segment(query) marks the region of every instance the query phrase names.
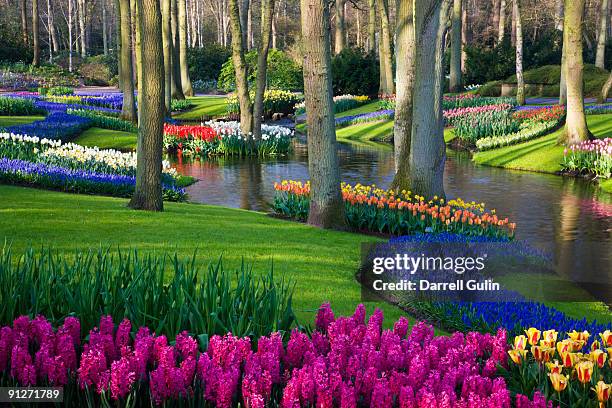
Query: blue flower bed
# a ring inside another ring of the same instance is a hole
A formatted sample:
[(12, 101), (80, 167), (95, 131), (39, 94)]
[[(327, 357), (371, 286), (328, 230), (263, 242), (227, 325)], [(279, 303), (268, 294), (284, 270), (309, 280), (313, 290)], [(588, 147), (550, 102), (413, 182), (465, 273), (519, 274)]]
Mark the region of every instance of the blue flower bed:
[(337, 118), (335, 120), (335, 127), (343, 127), (361, 123), (389, 120), (393, 119), (394, 115), (394, 110), (381, 110), (379, 111), (348, 116)]
[[(130, 197), (135, 189), (136, 180), (134, 176), (98, 173), (90, 171), (71, 169), (43, 163), (36, 163), (15, 159), (0, 158), (0, 182), (21, 185), (28, 185), (70, 192), (90, 194), (112, 195), (118, 197)], [(186, 196), (184, 189), (171, 185), (163, 184), (163, 191), (164, 199), (170, 201), (182, 201)]]
[(28, 124), (19, 125), (8, 127), (6, 131), (16, 134), (22, 134), (61, 141), (65, 142), (77, 136), (92, 125), (90, 119), (74, 115), (70, 115), (64, 112), (58, 111), (53, 111), (43, 120), (36, 121)]
[[(501, 327), (506, 328), (511, 335), (522, 334), (524, 329), (535, 327), (543, 330), (553, 328), (560, 332), (581, 331), (586, 330), (592, 333), (600, 333), (606, 330), (612, 330), (612, 324), (572, 318), (557, 310), (540, 302), (526, 301), (500, 302), (435, 302), (410, 304), (410, 307), (433, 318), (441, 320), (453, 329), (460, 330), (472, 330), (484, 332), (494, 332)], [(393, 238), (388, 242), (394, 244), (415, 242), (440, 243), (505, 242), (489, 237), (472, 237), (456, 234), (443, 233), (441, 234), (418, 234)], [(526, 243), (520, 246), (520, 249), (538, 255), (537, 251), (530, 249)]]

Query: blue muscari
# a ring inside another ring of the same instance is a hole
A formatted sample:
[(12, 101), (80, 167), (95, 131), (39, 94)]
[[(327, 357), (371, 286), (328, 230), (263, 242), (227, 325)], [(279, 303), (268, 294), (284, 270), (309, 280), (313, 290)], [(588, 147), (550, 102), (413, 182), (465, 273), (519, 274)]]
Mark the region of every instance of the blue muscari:
[[(589, 322), (586, 318), (580, 319), (574, 319), (555, 309), (540, 302), (526, 301), (519, 302), (437, 302), (432, 305), (450, 316), (460, 318), (468, 330), (475, 330), (494, 331), (500, 327), (506, 328), (511, 335), (521, 334), (525, 328), (534, 327), (542, 330), (553, 329), (563, 333), (575, 330), (581, 331), (586, 330), (590, 333), (600, 333), (606, 330), (612, 330), (612, 324), (600, 323), (595, 320)], [(488, 242), (501, 242), (497, 239), (485, 236), (473, 237), (448, 233), (438, 234), (418, 234), (392, 238), (389, 242), (393, 244), (414, 242), (447, 243)]]
[(68, 114), (60, 111), (52, 111), (45, 119), (26, 124), (19, 125), (8, 127), (6, 131), (16, 134), (26, 134), (30, 136), (36, 136), (49, 139), (67, 141), (76, 136), (91, 126), (91, 121), (86, 118)]
[(394, 110), (382, 110), (374, 112), (365, 113), (336, 118), (335, 120), (335, 124), (337, 127), (342, 126), (346, 126), (359, 123), (391, 119), (394, 117)]

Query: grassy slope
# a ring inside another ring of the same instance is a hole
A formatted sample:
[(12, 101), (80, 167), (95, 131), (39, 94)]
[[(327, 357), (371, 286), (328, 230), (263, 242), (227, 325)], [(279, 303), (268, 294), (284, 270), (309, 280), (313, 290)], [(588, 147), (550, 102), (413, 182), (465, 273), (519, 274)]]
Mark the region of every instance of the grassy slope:
[(176, 119), (190, 121), (196, 121), (200, 120), (204, 117), (208, 119), (225, 115), (226, 112), (225, 97), (213, 96), (197, 96), (189, 99), (194, 104), (193, 108), (187, 111), (172, 116)]
[(363, 143), (379, 141), (385, 141), (391, 139), (393, 132), (393, 121), (381, 121), (379, 122), (374, 122), (358, 124), (338, 129), (336, 129), (336, 135), (338, 140), (344, 142), (359, 142)]
[[(76, 248), (117, 247), (130, 247), (145, 251), (168, 252), (178, 251), (181, 255), (190, 256), (197, 249), (200, 261), (213, 261), (222, 256), (227, 267), (238, 267), (243, 257), (247, 263), (254, 263), (254, 271), (268, 270), (273, 260), (275, 272), (295, 279), (297, 286), (293, 304), (301, 320), (312, 323), (313, 311), (324, 301), (330, 300), (338, 313), (350, 313), (360, 301), (360, 288), (354, 277), (360, 257), (360, 244), (377, 240), (363, 235), (322, 230), (297, 223), (274, 219), (262, 213), (206, 205), (166, 203), (164, 213), (139, 212), (128, 209), (124, 199), (69, 194), (18, 187), (0, 185), (0, 241), (7, 239), (18, 253), (30, 244), (34, 246), (49, 245), (68, 254)], [(400, 310), (388, 305), (380, 304), (390, 322), (401, 314)]]
[[(564, 147), (556, 144), (557, 138), (562, 129), (553, 133), (524, 143), (519, 144), (477, 153), (474, 156), (474, 161), (479, 164), (514, 169), (535, 171), (553, 173), (561, 170), (560, 164), (562, 160)], [(599, 138), (612, 137), (612, 114), (596, 115), (586, 116), (590, 130)]]
[(44, 119), (44, 116), (0, 116), (0, 128), (18, 125), (27, 124), (35, 121)]
[(102, 149), (114, 149), (124, 151), (132, 151), (136, 150), (137, 136), (135, 133), (110, 130), (94, 127), (87, 130), (77, 137), (73, 142), (81, 145), (90, 147), (97, 146)]

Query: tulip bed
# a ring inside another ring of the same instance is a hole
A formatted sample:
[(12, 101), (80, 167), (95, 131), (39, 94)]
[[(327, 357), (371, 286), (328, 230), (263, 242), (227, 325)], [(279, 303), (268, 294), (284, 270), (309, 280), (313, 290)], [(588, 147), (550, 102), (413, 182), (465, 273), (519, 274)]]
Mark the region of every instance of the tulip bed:
[[(503, 239), (512, 239), (514, 235), (515, 225), (506, 218), (497, 217), (494, 210), (487, 212), (482, 204), (466, 203), (459, 199), (447, 202), (437, 197), (427, 200), (408, 191), (381, 190), (375, 186), (349, 185), (343, 182), (342, 190), (347, 225), (357, 231), (367, 231), (394, 235), (449, 232), (469, 236), (485, 236)], [(273, 210), (279, 215), (304, 222), (308, 216), (309, 206), (310, 184), (296, 181), (283, 181), (274, 185), (277, 194), (272, 205)]]
[(525, 335), (519, 335), (514, 338), (513, 347), (508, 351), (511, 361), (509, 367), (500, 371), (514, 392), (528, 393), (536, 389), (560, 406), (593, 408), (606, 406), (610, 397), (612, 378), (612, 332), (608, 330), (593, 338), (588, 348), (590, 333), (586, 331), (578, 332), (574, 330), (567, 333), (567, 338), (557, 341), (560, 333), (555, 330), (541, 331), (532, 327), (525, 331)]
[(262, 136), (260, 140), (255, 140), (242, 134), (239, 122), (222, 122), (208, 121), (205, 125), (187, 126), (165, 124), (164, 129), (164, 147), (166, 151), (195, 156), (215, 156), (219, 155), (232, 156), (246, 156), (250, 155), (267, 156), (285, 155), (289, 152), (293, 133), (290, 129), (278, 126), (262, 125)]
[(490, 407), (552, 408), (552, 404), (538, 391), (532, 392), (532, 399), (522, 394), (515, 394), (498, 374), (498, 368), (508, 367), (508, 344), (506, 334), (502, 329), (496, 334), (456, 333), (449, 337), (435, 337), (433, 327), (417, 322), (410, 332), (408, 319), (401, 317), (390, 330), (383, 330), (383, 313), (378, 309), (366, 320), (365, 306), (359, 305), (352, 316), (336, 318), (328, 303), (320, 307), (315, 320), (316, 329), (309, 335), (295, 328), (291, 333), (275, 332), (257, 338), (239, 337), (229, 333), (198, 340), (185, 331), (177, 334), (174, 341), (145, 327), (135, 327), (130, 320), (124, 319), (117, 325), (110, 316), (104, 316), (84, 340), (81, 335), (83, 329), (77, 317), (67, 317), (57, 330), (43, 317), (20, 316), (9, 326), (0, 328), (0, 368), (2, 385), (48, 385), (65, 386), (64, 403), (73, 406), (117, 405), (122, 406), (214, 406), (222, 408), (240, 405), (250, 407), (280, 406), (285, 407), (403, 407), (428, 408), (436, 406), (453, 408)]
[(606, 138), (606, 139), (586, 141), (576, 145), (572, 145), (565, 149), (562, 164), (563, 171), (572, 173), (583, 174), (587, 174), (602, 178), (612, 178), (612, 138)]
[[(347, 111), (356, 108), (365, 104), (369, 102), (369, 96), (358, 96), (347, 94), (345, 95), (339, 95), (333, 97), (334, 113), (339, 113)], [(305, 103), (302, 102), (295, 105), (295, 115), (302, 115), (306, 113)]]
[[(34, 186), (71, 192), (130, 197), (135, 189), (136, 159), (135, 153), (123, 153), (112, 150), (100, 150), (96, 148), (88, 148), (73, 144), (63, 144), (58, 140), (42, 139), (35, 136), (25, 136), (6, 133), (0, 133), (0, 180), (5, 183)], [(164, 162), (162, 182), (164, 199), (171, 201), (183, 201), (186, 197), (185, 191), (176, 185), (180, 176), (170, 166), (168, 162)]]
[[(279, 90), (268, 90), (264, 92), (263, 108), (264, 112), (263, 113), (265, 118), (270, 119), (274, 113), (281, 113), (285, 115), (292, 114), (294, 113), (296, 104), (303, 100), (303, 95), (287, 91)], [(231, 95), (226, 100), (226, 110), (229, 115), (238, 115), (240, 111), (239, 101), (236, 95)], [(254, 100), (255, 94), (251, 93), (251, 100)]]

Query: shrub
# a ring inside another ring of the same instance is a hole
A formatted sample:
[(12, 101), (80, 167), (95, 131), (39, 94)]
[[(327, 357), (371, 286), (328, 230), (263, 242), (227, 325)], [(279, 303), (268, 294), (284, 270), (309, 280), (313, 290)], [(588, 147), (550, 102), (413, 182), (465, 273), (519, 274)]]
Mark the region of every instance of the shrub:
[(72, 87), (64, 86), (55, 86), (53, 87), (39, 87), (38, 90), (39, 95), (52, 97), (53, 96), (70, 96), (74, 95), (74, 90)]
[[(303, 99), (302, 95), (291, 92), (279, 90), (266, 90), (264, 94), (264, 99), (263, 103), (264, 111), (264, 116), (267, 118), (271, 118), (274, 113), (290, 114), (294, 113), (296, 104)], [(228, 114), (236, 114), (240, 112), (238, 99), (236, 95), (229, 95), (226, 100), (226, 110)], [(254, 100), (254, 93), (251, 93), (251, 99)]]
[(193, 89), (198, 92), (213, 92), (217, 90), (217, 81), (216, 79), (204, 80), (199, 79), (193, 81), (192, 84)]
[(0, 115), (13, 116), (21, 116), (37, 114), (44, 112), (37, 108), (36, 108), (33, 100), (28, 98), (0, 97)]
[(350, 48), (346, 48), (332, 58), (332, 79), (334, 95), (349, 94), (375, 96), (378, 92), (380, 79), (379, 66), (376, 55), (371, 53), (369, 54), (360, 49)]
[[(340, 95), (333, 97), (334, 113), (339, 113), (347, 111), (356, 108), (369, 102), (369, 97), (363, 95), (357, 96), (348, 94), (350, 95)], [(301, 102), (294, 106), (296, 115), (301, 115), (306, 113), (305, 106), (305, 102)]]
[(231, 51), (228, 47), (224, 47), (215, 43), (210, 43), (201, 48), (189, 48), (187, 53), (190, 77), (194, 86), (197, 81), (216, 81), (219, 77), (223, 65), (231, 56)]
[[(110, 64), (114, 64), (116, 67), (116, 59), (114, 62), (111, 58), (115, 57), (106, 57), (103, 55), (100, 56), (90, 57), (79, 67), (79, 71), (86, 85), (93, 85), (108, 86), (113, 76), (117, 74), (116, 69), (114, 73)], [(114, 53), (110, 53), (109, 55), (114, 55)]]
[[(284, 52), (277, 50), (271, 49), (268, 56), (267, 84), (269, 89), (273, 89), (289, 91), (303, 91), (303, 81), (302, 68)], [(226, 92), (235, 91), (235, 74), (232, 59), (230, 58), (224, 63), (218, 79), (218, 87)], [(246, 59), (248, 70), (248, 77), (249, 87), (253, 88), (255, 83), (257, 72), (257, 51), (252, 51), (246, 54)]]

